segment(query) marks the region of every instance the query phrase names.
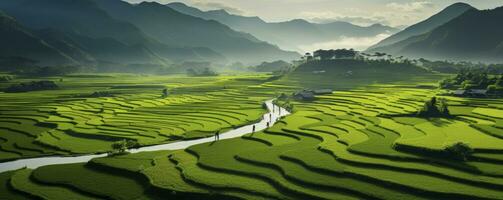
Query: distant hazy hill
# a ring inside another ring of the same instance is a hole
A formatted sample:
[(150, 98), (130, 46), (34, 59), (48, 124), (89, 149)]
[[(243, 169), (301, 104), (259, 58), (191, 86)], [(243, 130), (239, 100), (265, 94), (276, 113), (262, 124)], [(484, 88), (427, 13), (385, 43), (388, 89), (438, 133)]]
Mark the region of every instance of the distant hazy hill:
[[(392, 45), (407, 39), (411, 37), (421, 35), (426, 33), (438, 27), (455, 18), (459, 16), (468, 10), (475, 9), (471, 6), (467, 4), (463, 3), (456, 3), (446, 8), (437, 14), (432, 16), (429, 18), (414, 25), (410, 26), (404, 30), (397, 33), (381, 41), (377, 44), (369, 48), (369, 50), (374, 51), (388, 51), (386, 46)], [(384, 47), (383, 49), (376, 49), (380, 47)]]
[(503, 7), (491, 10), (469, 10), (460, 16), (424, 35), (409, 44), (402, 49), (404, 55), (415, 56), (420, 56), (428, 58), (437, 59), (467, 60), (472, 61), (503, 62), (503, 27), (501, 22), (503, 22)]
[(293, 50), (299, 50), (299, 46), (304, 45), (310, 45), (314, 43), (333, 41), (345, 36), (348, 37), (372, 37), (384, 33), (391, 34), (399, 31), (394, 28), (377, 24), (367, 27), (358, 26), (345, 22), (337, 22), (322, 24), (311, 23), (300, 19), (284, 22), (272, 23), (268, 23), (257, 17), (247, 17), (230, 14), (224, 10), (202, 11), (196, 8), (188, 6), (182, 3), (169, 3), (168, 6), (180, 12), (205, 19), (215, 20), (227, 25), (236, 30), (250, 33), (258, 38), (278, 45), (283, 48)]
[(259, 40), (251, 35), (244, 33), (235, 31), (227, 26), (212, 20), (206, 20), (196, 17), (178, 12), (168, 6), (153, 2), (145, 2), (135, 5), (130, 4), (119, 0), (96, 0), (100, 7), (107, 11), (115, 18), (124, 20), (133, 24), (155, 39), (167, 44), (208, 47), (221, 53), (231, 60), (246, 62), (252, 62), (267, 61), (281, 59), (289, 60), (298, 58), (300, 55), (294, 52), (290, 52), (284, 51), (275, 46)]
[(31, 33), (19, 24), (15, 19), (0, 12), (0, 38), (1, 36), (0, 53), (1, 57), (20, 57), (29, 58), (38, 61), (42, 65), (65, 64), (76, 63), (73, 59), (58, 50)]
[(90, 61), (96, 60), (120, 63), (144, 63), (161, 64), (170, 60), (174, 61), (187, 59), (194, 60), (208, 60), (212, 61), (224, 59), (221, 55), (207, 48), (182, 47), (164, 44), (150, 37), (137, 27), (130, 23), (115, 19), (97, 5), (93, 0), (17, 0), (15, 1), (1, 1), (0, 6), (6, 13), (17, 19), (19, 23), (33, 31), (48, 43), (71, 56), (75, 56), (75, 60), (83, 61), (82, 59)]
[(300, 65), (291, 73), (287, 75), (286, 80), (296, 80), (288, 83), (299, 83), (302, 87), (311, 88), (323, 88), (346, 89), (353, 88), (359, 86), (367, 85), (370, 83), (392, 83), (396, 81), (402, 81), (418, 75), (429, 73), (424, 69), (409, 63), (399, 63), (387, 61), (376, 60), (374, 61), (370, 60), (366, 61), (362, 60), (344, 59), (337, 59), (333, 60), (315, 60)]

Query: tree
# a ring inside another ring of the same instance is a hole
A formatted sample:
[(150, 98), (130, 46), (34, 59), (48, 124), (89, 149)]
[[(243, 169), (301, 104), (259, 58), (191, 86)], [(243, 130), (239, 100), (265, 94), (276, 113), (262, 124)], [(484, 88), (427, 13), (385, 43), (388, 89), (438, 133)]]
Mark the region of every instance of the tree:
[(127, 150), (127, 144), (126, 140), (122, 140), (120, 141), (119, 141), (112, 143), (111, 148), (112, 146), (113, 152), (114, 153), (116, 153), (121, 154), (126, 152)]
[(125, 140), (125, 139), (123, 140), (114, 142), (111, 146), (112, 148), (112, 152), (108, 153), (111, 155), (118, 154), (122, 154), (126, 153), (128, 149), (132, 148), (137, 147), (139, 146), (138, 142), (134, 140)]
[(430, 100), (426, 101), (422, 109), (418, 111), (417, 115), (420, 117), (450, 117), (450, 113), (448, 107), (447, 101), (445, 99), (441, 99), (437, 101), (437, 97), (432, 97)]
[(466, 161), (469, 156), (473, 153), (473, 149), (467, 144), (462, 142), (458, 142), (456, 143), (455, 143), (446, 147), (445, 147), (444, 151), (447, 155), (449, 157), (453, 159), (462, 161)]
[(319, 58), (321, 60), (328, 60), (334, 57), (333, 54), (333, 50), (323, 50), (322, 49), (315, 51), (313, 54), (314, 58)]
[(168, 90), (166, 87), (164, 90), (163, 88), (162, 95), (164, 98), (168, 96), (169, 95)]

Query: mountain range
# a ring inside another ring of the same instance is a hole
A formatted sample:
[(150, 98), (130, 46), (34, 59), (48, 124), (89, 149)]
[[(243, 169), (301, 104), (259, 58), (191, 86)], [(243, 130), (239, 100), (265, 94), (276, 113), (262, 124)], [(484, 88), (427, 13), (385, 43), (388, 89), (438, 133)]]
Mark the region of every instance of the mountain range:
[[(29, 56), (38, 61), (40, 65), (106, 63), (131, 64), (162, 64), (185, 61), (208, 61), (218, 63), (234, 61), (257, 63), (279, 59), (289, 60), (300, 57), (298, 53), (281, 50), (276, 46), (259, 40), (248, 34), (236, 31), (218, 22), (206, 20), (177, 12), (167, 6), (155, 3), (145, 3), (134, 5), (118, 0), (17, 0), (15, 1), (0, 1), (0, 9), (6, 14), (2, 14), (2, 37), (11, 47), (0, 47), (7, 49), (16, 49), (3, 56)], [(19, 39), (23, 35), (31, 39)], [(21, 48), (21, 44), (27, 48)]]
[(503, 20), (503, 7), (490, 10), (478, 10), (467, 4), (461, 3), (457, 3), (448, 7), (436, 15), (424, 21), (410, 27), (384, 40), (367, 50), (371, 52), (383, 52), (395, 55), (400, 55), (413, 58), (424, 58), (436, 60), (472, 61), (477, 62), (503, 62), (503, 27), (500, 25)]
[(228, 57), (234, 61), (239, 61), (247, 63), (254, 62), (258, 60), (267, 61), (275, 60), (279, 58), (289, 60), (295, 59), (299, 57), (299, 53), (283, 51), (277, 47), (265, 42), (259, 40), (250, 34), (236, 31), (216, 21), (203, 19), (178, 12), (167, 6), (154, 2), (144, 2), (134, 5), (118, 0), (96, 0), (97, 4), (115, 18), (124, 20), (133, 24), (157, 40), (167, 44), (179, 45), (198, 46), (208, 47)]
[(265, 21), (258, 17), (249, 17), (231, 14), (224, 10), (216, 10), (204, 11), (178, 2), (168, 4), (166, 5), (182, 13), (205, 19), (218, 21), (236, 30), (249, 33), (262, 40), (278, 45), (282, 48), (297, 51), (302, 51), (300, 47), (304, 45), (310, 45), (314, 43), (320, 43), (332, 41), (346, 37), (373, 37), (380, 34), (393, 34), (400, 30), (379, 24), (375, 24), (366, 27), (356, 25), (346, 22), (339, 21), (321, 24), (309, 22), (301, 19), (297, 19), (289, 21), (270, 23)]

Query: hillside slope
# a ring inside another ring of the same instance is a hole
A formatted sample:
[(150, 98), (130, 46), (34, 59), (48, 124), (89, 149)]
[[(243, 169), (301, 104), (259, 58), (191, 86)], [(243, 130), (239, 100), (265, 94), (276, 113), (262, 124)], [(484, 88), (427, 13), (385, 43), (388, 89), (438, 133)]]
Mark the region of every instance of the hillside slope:
[(411, 42), (402, 49), (404, 55), (413, 56), (420, 56), (435, 59), (443, 59), (462, 60), (475, 61), (498, 62), (503, 61), (503, 28), (500, 23), (503, 19), (503, 7), (495, 9), (482, 11), (474, 10), (468, 11), (462, 15), (424, 35), (417, 41)]
[[(129, 23), (115, 19), (99, 7), (92, 0), (75, 0), (71, 1), (63, 0), (20, 0), (18, 1), (6, 1), (0, 2), (0, 9), (4, 9), (5, 12), (17, 19), (22, 25), (32, 30), (52, 29), (66, 37), (71, 38), (74, 47), (79, 46), (81, 50), (101, 61), (123, 63), (151, 63), (160, 64), (170, 60), (182, 60), (188, 58), (192, 60), (210, 60), (212, 61), (224, 59), (221, 55), (208, 49), (181, 47), (164, 44), (150, 37), (137, 27)], [(178, 56), (179, 52), (183, 52), (183, 56)]]
[(275, 46), (259, 40), (251, 35), (244, 33), (235, 31), (228, 27), (216, 21), (210, 20), (206, 20), (178, 12), (167, 6), (153, 2), (145, 2), (135, 5), (130, 4), (119, 0), (100, 0), (95, 2), (115, 18), (127, 21), (143, 30), (149, 35), (162, 42), (169, 44), (189, 46), (198, 46), (211, 48), (223, 54), (231, 60), (246, 62), (254, 62), (267, 61), (281, 59), (290, 60), (298, 58), (300, 55), (294, 52), (290, 52), (284, 51)]
[(432, 16), (425, 20), (411, 26), (391, 36), (368, 48), (369, 51), (379, 51), (388, 52), (388, 46), (392, 45), (412, 37), (424, 34), (436, 28), (457, 17), (469, 10), (476, 9), (471, 6), (467, 4), (463, 3), (457, 3), (447, 7), (440, 12)]
[(0, 46), (0, 55), (3, 57), (22, 57), (32, 59), (38, 62), (37, 64), (44, 65), (54, 65), (75, 63), (76, 61), (42, 40), (23, 27), (13, 18), (0, 12), (0, 34), (2, 42)]

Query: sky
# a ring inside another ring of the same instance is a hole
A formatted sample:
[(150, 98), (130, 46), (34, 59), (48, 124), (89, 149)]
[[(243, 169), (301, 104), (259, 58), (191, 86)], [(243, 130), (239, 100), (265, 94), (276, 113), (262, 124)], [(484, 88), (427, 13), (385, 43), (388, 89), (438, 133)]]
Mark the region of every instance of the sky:
[[(304, 19), (315, 22), (345, 21), (360, 25), (367, 25), (375, 23), (379, 23), (396, 27), (412, 25), (438, 12), (449, 5), (458, 2), (463, 2), (468, 3), (479, 9), (492, 9), (503, 5), (503, 0), (154, 0), (161, 3), (180, 2), (205, 10), (224, 9), (231, 13), (248, 16), (257, 16), (269, 22), (287, 21), (294, 19)], [(125, 0), (132, 3), (137, 3), (144, 0)]]

